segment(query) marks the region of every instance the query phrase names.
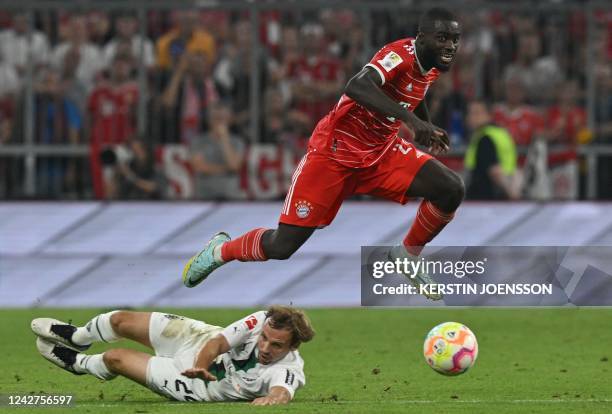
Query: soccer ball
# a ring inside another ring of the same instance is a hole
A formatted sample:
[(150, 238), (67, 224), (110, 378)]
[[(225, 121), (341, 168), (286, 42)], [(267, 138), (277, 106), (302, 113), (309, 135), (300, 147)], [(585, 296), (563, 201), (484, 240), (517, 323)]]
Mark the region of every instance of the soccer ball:
[(436, 326), (428, 333), (424, 343), (424, 357), (429, 366), (439, 373), (444, 375), (453, 376), (461, 374), (465, 372), (474, 365), (478, 354), (478, 346), (476, 338), (472, 331), (466, 326), (460, 323), (454, 322), (445, 322)]

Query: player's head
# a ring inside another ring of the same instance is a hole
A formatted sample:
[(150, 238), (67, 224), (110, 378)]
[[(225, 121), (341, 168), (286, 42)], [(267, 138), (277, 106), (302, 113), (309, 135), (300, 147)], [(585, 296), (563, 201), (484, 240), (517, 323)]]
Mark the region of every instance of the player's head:
[(314, 331), (309, 320), (303, 311), (287, 306), (273, 306), (268, 309), (266, 321), (258, 340), (257, 346), (259, 351), (259, 355), (258, 359), (261, 364), (269, 364), (280, 360), (286, 356), (289, 352), (298, 348), (301, 343), (310, 341), (314, 335)]
[(434, 67), (442, 71), (448, 71), (455, 57), (459, 44), (461, 33), (461, 28), (455, 16), (448, 10), (441, 8), (431, 8), (420, 17), (417, 37), (416, 42), (417, 54), (419, 61), (426, 71)]

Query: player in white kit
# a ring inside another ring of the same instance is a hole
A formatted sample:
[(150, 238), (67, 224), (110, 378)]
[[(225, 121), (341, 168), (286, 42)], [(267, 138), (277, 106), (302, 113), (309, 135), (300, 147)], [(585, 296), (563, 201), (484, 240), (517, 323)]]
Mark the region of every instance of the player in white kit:
[[(176, 315), (152, 312), (114, 311), (96, 316), (83, 327), (78, 327), (50, 318), (36, 318), (30, 324), (37, 337), (37, 347), (42, 356), (56, 365), (76, 375), (90, 374), (109, 381), (119, 375), (129, 378), (170, 399), (182, 401), (224, 401), (249, 400), (256, 405), (285, 404), (294, 397), (295, 391), (305, 385), (304, 363), (298, 352), (299, 345), (312, 339), (314, 332), (308, 319), (302, 311), (287, 306), (272, 306), (268, 310), (254, 313), (224, 328)], [(101, 354), (91, 355), (83, 353), (94, 341), (113, 342), (122, 338), (131, 339), (155, 350), (155, 356), (130, 349), (111, 349)]]

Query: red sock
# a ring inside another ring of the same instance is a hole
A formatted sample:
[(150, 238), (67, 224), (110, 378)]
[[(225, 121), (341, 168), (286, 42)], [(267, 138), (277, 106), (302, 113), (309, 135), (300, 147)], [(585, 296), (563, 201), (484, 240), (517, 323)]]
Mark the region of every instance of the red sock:
[(430, 202), (424, 199), (420, 205), (415, 219), (403, 243), (409, 253), (416, 256), (420, 255), (423, 247), (435, 237), (454, 217), (454, 213), (445, 213), (441, 211)]
[(267, 259), (263, 250), (261, 240), (264, 233), (267, 229), (261, 228), (256, 228), (235, 239), (225, 243), (221, 247), (221, 256), (224, 261), (227, 262), (234, 260), (245, 261), (266, 261)]

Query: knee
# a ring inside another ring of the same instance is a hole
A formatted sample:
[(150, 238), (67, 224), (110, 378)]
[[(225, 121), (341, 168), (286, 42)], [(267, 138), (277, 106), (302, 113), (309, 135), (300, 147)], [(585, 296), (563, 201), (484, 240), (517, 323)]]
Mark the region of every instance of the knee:
[(107, 368), (112, 372), (116, 372), (120, 371), (123, 361), (123, 353), (121, 349), (113, 349), (106, 351), (103, 355), (103, 360)]
[(455, 209), (460, 205), (463, 200), (465, 196), (465, 185), (463, 180), (456, 172), (451, 172), (451, 175), (449, 193), (451, 200), (455, 206)]
[(462, 178), (456, 173), (454, 171), (448, 170), (444, 181), (440, 190), (441, 195), (439, 208), (448, 213), (454, 212), (459, 207), (465, 196), (465, 186)]
[(130, 312), (126, 311), (115, 311), (110, 317), (110, 323), (113, 330), (116, 334), (120, 335), (125, 327), (129, 322), (130, 316)]

